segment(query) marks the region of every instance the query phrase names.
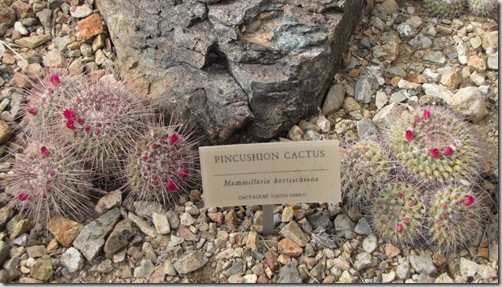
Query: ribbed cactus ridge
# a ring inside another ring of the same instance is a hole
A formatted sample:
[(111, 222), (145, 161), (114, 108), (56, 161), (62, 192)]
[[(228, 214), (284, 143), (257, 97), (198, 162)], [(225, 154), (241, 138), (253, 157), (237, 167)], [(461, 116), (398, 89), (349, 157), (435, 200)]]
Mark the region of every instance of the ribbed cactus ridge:
[(474, 240), (479, 231), (484, 228), (484, 224), (489, 213), (489, 208), (479, 194), (474, 192), (469, 187), (451, 185), (438, 190), (435, 194), (430, 197), (429, 208), (427, 213), (429, 234), (428, 239), (428, 243), (433, 247), (448, 251), (453, 251), (461, 247), (469, 246)]
[(357, 206), (365, 205), (368, 200), (372, 199), (377, 189), (387, 177), (390, 171), (389, 157), (378, 143), (367, 140), (362, 142), (358, 142), (341, 149), (341, 166), (342, 188), (342, 195), (345, 203)]
[(498, 7), (498, 1), (496, 0), (467, 0), (469, 12), (473, 13), (475, 15), (481, 16), (485, 16), (489, 14), (495, 9)]
[(399, 245), (408, 245), (417, 242), (423, 235), (423, 231), (425, 208), (423, 202), (423, 198), (420, 193), (415, 187), (404, 182), (399, 182), (390, 183), (383, 187), (380, 194), (375, 200), (369, 213), (374, 230), (383, 238)]
[(166, 126), (162, 124), (152, 125), (147, 133), (138, 139), (135, 146), (130, 151), (126, 165), (126, 170), (128, 185), (130, 191), (129, 195), (138, 200), (148, 200), (158, 202), (167, 206), (171, 202), (175, 200), (179, 193), (187, 193), (190, 188), (200, 183), (198, 151), (196, 148), (198, 140), (192, 137), (192, 131), (184, 125), (172, 123)]
[(443, 16), (450, 16), (458, 14), (464, 10), (465, 4), (465, 0), (424, 0), (425, 7), (434, 15)]
[(5, 183), (7, 194), (16, 202), (22, 216), (28, 218), (38, 225), (46, 226), (51, 216), (61, 216), (76, 220), (92, 211), (91, 191), (92, 187), (90, 174), (84, 170), (84, 162), (71, 155), (68, 150), (49, 142), (42, 143), (36, 140), (30, 140), (24, 150), (16, 155), (12, 171)]
[(389, 141), (391, 152), (397, 159), (406, 172), (412, 174), (419, 182), (444, 183), (457, 181), (470, 182), (480, 174), (480, 167), (483, 159), (479, 144), (474, 133), (468, 128), (467, 123), (458, 117), (449, 108), (434, 106), (418, 108), (412, 113), (402, 115), (398, 118), (389, 121)]

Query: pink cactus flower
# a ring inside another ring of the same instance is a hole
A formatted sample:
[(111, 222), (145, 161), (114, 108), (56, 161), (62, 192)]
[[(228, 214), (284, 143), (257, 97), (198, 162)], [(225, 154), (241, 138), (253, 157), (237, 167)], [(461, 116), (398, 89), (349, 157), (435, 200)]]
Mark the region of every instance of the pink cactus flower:
[(402, 220), (404, 224), (409, 225), (410, 223), (410, 219), (409, 218), (405, 218)]
[(60, 78), (58, 74), (53, 74), (52, 76), (51, 74), (50, 80), (51, 84), (55, 85), (53, 86), (57, 86), (59, 85), (61, 81), (60, 82)]
[(189, 170), (185, 169), (181, 169), (183, 170), (180, 170), (179, 175), (181, 178), (185, 178), (189, 177), (190, 173)]
[(454, 151), (451, 147), (447, 146), (449, 147), (444, 148), (443, 153), (445, 156), (448, 156), (454, 153), (452, 152)]
[(73, 120), (76, 116), (76, 115), (72, 109), (65, 109), (63, 113), (63, 115), (66, 119), (71, 120)]
[(42, 146), (40, 149), (41, 153), (42, 153), (43, 157), (47, 157), (51, 154), (50, 153), (46, 146)]
[(402, 233), (404, 229), (402, 225), (401, 224), (397, 224), (396, 229), (396, 230), (398, 233)]
[(178, 188), (176, 184), (173, 180), (169, 180), (166, 187), (167, 187), (168, 191), (173, 192), (175, 192), (177, 189)]
[(20, 201), (24, 201), (28, 199), (29, 197), (29, 195), (25, 192), (21, 192), (18, 196), (18, 200)]
[(428, 111), (427, 109), (423, 111), (423, 118), (427, 120), (428, 119), (431, 117), (431, 113), (429, 109)]
[(74, 124), (74, 121), (72, 119), (68, 119), (67, 124), (66, 122), (66, 127), (70, 129), (71, 130), (76, 130), (76, 128)]
[(32, 115), (36, 116), (38, 113), (39, 112), (37, 108), (33, 107), (28, 109), (28, 113), (32, 114)]
[(439, 158), (440, 154), (440, 153), (439, 149), (435, 148), (434, 148), (430, 150), (430, 154), (432, 158), (437, 158), (435, 159)]
[(464, 204), (465, 206), (469, 206), (475, 202), (475, 197), (473, 196), (469, 196), (465, 198), (464, 199)]
[(180, 137), (176, 134), (174, 134), (170, 137), (169, 142), (171, 145), (175, 145), (180, 139)]
[(409, 130), (407, 130), (405, 136), (407, 141), (412, 141), (414, 139), (414, 135), (413, 131)]

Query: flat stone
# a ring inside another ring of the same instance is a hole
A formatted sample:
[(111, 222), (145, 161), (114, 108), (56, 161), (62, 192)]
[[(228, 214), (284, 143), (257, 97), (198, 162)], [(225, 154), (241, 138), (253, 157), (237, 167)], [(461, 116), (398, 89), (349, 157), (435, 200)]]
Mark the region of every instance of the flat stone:
[(388, 258), (393, 258), (399, 255), (401, 251), (399, 248), (389, 243), (388, 242), (385, 246), (385, 254), (386, 254)]
[(45, 66), (51, 68), (61, 68), (65, 67), (66, 59), (63, 53), (56, 49), (54, 49), (49, 51), (43, 56)]
[(169, 223), (171, 227), (171, 229), (175, 230), (179, 227), (180, 223), (180, 220), (177, 214), (172, 210), (168, 210), (170, 211), (167, 211), (166, 215), (168, 218)]
[(93, 11), (89, 4), (82, 4), (84, 5), (75, 6), (70, 9), (71, 16), (75, 18), (84, 18), (92, 14)]
[(204, 256), (203, 252), (191, 250), (185, 253), (174, 263), (174, 267), (179, 275), (187, 274), (197, 270), (202, 267), (208, 262), (208, 258)]
[(378, 239), (374, 234), (370, 234), (363, 240), (362, 245), (364, 251), (370, 254), (377, 248), (378, 240)]
[(449, 89), (453, 90), (458, 88), (462, 82), (462, 76), (460, 70), (455, 70), (455, 71), (443, 74), (441, 77), (440, 82), (441, 84)]
[(376, 133), (377, 132), (377, 128), (376, 127), (370, 119), (363, 119), (357, 122), (357, 131), (359, 139), (363, 139), (372, 135)]
[(51, 258), (47, 255), (46, 255), (41, 258), (37, 260), (30, 270), (30, 276), (35, 279), (37, 279), (43, 281), (47, 281), (52, 277), (54, 272), (53, 269), (52, 262)]
[(417, 273), (423, 273), (427, 275), (432, 275), (436, 273), (437, 273), (437, 269), (433, 262), (432, 258), (430, 255), (426, 254), (421, 254), (423, 255), (410, 255), (409, 259), (412, 267), (414, 268)]
[(12, 8), (6, 7), (10, 5), (3, 5), (1, 6), (0, 7), (0, 36), (4, 36), (7, 30), (12, 27), (16, 20), (15, 10)]
[(158, 234), (159, 234), (163, 235), (168, 234), (171, 232), (171, 228), (167, 217), (166, 214), (161, 214), (154, 212), (152, 215), (152, 220), (156, 230)]
[(310, 240), (307, 235), (303, 232), (301, 228), (295, 221), (290, 221), (285, 227), (281, 229), (280, 233), (285, 237), (290, 239), (301, 247), (305, 247), (306, 245)]
[(343, 84), (338, 83), (338, 84), (333, 85), (329, 90), (325, 101), (322, 108), (322, 112), (324, 115), (328, 115), (337, 111), (340, 109), (343, 103), (345, 96), (345, 89)]
[(393, 271), (392, 271), (388, 273), (384, 273), (380, 276), (382, 276), (382, 283), (390, 283), (394, 281), (396, 277), (396, 273)]
[(43, 256), (46, 255), (47, 251), (45, 246), (43, 245), (33, 245), (35, 246), (30, 246), (26, 248), (27, 253), (30, 258), (38, 258)]
[(178, 235), (186, 241), (196, 241), (200, 238), (195, 234), (188, 228), (182, 225), (178, 229)]
[[(319, 228), (319, 227), (324, 229), (325, 231), (333, 226), (333, 224), (330, 219), (329, 213), (326, 211), (319, 211), (308, 217), (307, 218), (308, 221), (314, 230)], [(300, 243), (305, 243), (305, 239)]]
[(102, 19), (100, 15), (98, 14), (93, 14), (81, 20), (77, 23), (77, 25), (79, 29), (79, 39), (85, 40), (89, 40), (90, 39), (94, 36), (98, 35), (104, 32), (104, 28), (102, 23)]
[(371, 233), (372, 231), (371, 227), (365, 217), (364, 217), (360, 219), (357, 224), (354, 228), (354, 232), (357, 234), (362, 235), (367, 235)]
[(285, 238), (280, 241), (279, 240), (278, 248), (280, 253), (286, 255), (293, 257), (297, 257), (303, 253), (303, 249), (297, 244), (290, 239), (289, 238)]
[(422, 87), (420, 84), (401, 79), (398, 83), (398, 87), (401, 89), (413, 90), (418, 92), (422, 91)]
[(135, 201), (133, 204), (135, 213), (137, 216), (145, 218), (151, 218), (153, 213), (156, 212), (160, 214), (165, 213), (167, 213), (161, 203), (153, 201)]
[(140, 217), (131, 212), (129, 212), (128, 217), (131, 222), (135, 224), (135, 225), (140, 231), (149, 236), (153, 238), (157, 237), (157, 233), (154, 227), (150, 226), (147, 222)]
[(52, 37), (51, 35), (36, 35), (34, 36), (26, 37), (16, 40), (15, 39), (15, 43), (19, 45), (27, 48), (34, 49), (44, 44), (53, 38)]
[(225, 216), (225, 222), (230, 228), (234, 229), (234, 230), (238, 228), (237, 223), (237, 216), (234, 210), (232, 209), (228, 211), (228, 212)]
[(224, 220), (224, 216), (222, 212), (217, 212), (215, 213), (209, 213), (207, 214), (210, 219), (214, 222), (218, 223), (219, 224), (223, 224)]
[(84, 227), (73, 243), (74, 247), (78, 249), (85, 257), (88, 261), (92, 261), (98, 255), (102, 248), (105, 243), (106, 236), (110, 233), (114, 226), (119, 220), (121, 216), (120, 208), (115, 208), (102, 215), (97, 219)]
[(463, 257), (461, 258), (460, 259), (460, 274), (463, 276), (469, 277), (473, 277), (478, 272), (479, 266), (478, 264), (470, 260), (466, 259)]
[(67, 248), (72, 246), (73, 242), (83, 229), (83, 225), (79, 223), (65, 218), (59, 217), (52, 217), (48, 224), (48, 229), (53, 235), (56, 240), (63, 246)]
[(246, 242), (246, 246), (255, 251), (259, 250), (261, 247), (261, 243), (259, 239), (258, 234), (256, 231), (251, 231), (248, 233), (248, 237)]
[(0, 120), (0, 144), (1, 144), (7, 141), (11, 138), (12, 134), (12, 130), (6, 121)]
[(361, 108), (360, 104), (353, 98), (351, 97), (346, 97), (343, 103), (343, 107), (345, 111), (345, 112), (349, 113), (353, 111), (359, 111)]
[(439, 51), (432, 51), (426, 53), (423, 58), (424, 60), (439, 64), (444, 64), (446, 61), (446, 59), (443, 53)]
[(475, 69), (480, 72), (482, 72), (486, 71), (487, 67), (486, 59), (480, 57), (476, 55), (475, 55), (468, 57), (468, 61), (467, 65), (474, 68)]
[(422, 87), (426, 95), (442, 100), (447, 104), (449, 104), (454, 94), (448, 89), (445, 87), (441, 85), (425, 83), (422, 86)]
[(295, 125), (289, 130), (288, 134), (288, 138), (292, 140), (293, 141), (305, 141), (309, 140), (309, 138), (299, 126)]
[(82, 255), (76, 248), (72, 247), (69, 247), (61, 257), (60, 261), (62, 266), (66, 268), (68, 272), (73, 273), (82, 269), (84, 265), (84, 259)]
[(4, 241), (0, 241), (0, 265), (3, 265), (5, 261), (5, 260), (9, 254), (9, 245)]
[(333, 260), (333, 266), (334, 266), (339, 269), (343, 271), (347, 271), (350, 270), (351, 266), (349, 262), (342, 256), (338, 257)]
[(451, 283), (455, 283), (453, 279), (452, 280), (446, 272), (444, 272), (438, 276), (434, 282), (435, 283), (440, 284)]
[(137, 278), (144, 278), (148, 279), (154, 271), (155, 266), (153, 265), (152, 261), (147, 259), (143, 259), (140, 263), (140, 265), (134, 269), (134, 277)]
[(478, 122), (484, 118), (488, 113), (488, 103), (483, 99), (481, 94), (476, 87), (464, 87), (466, 88), (459, 89), (457, 93), (453, 95), (450, 101), (450, 106), (453, 110), (462, 115), (472, 122)]
[(278, 277), (277, 282), (278, 283), (302, 283), (302, 279), (299, 272), (295, 261), (290, 261), (290, 262), (286, 264), (280, 268)]
[(117, 223), (112, 231), (106, 240), (103, 250), (106, 254), (114, 254), (123, 248), (127, 246), (131, 238), (136, 234), (136, 230), (132, 226), (130, 220), (124, 219)]
[(360, 102), (364, 103), (368, 103), (371, 101), (371, 97), (378, 87), (379, 85), (377, 80), (373, 77), (367, 76), (363, 76), (356, 82), (355, 93), (355, 99)]
[(279, 263), (277, 259), (277, 257), (272, 250), (268, 250), (265, 254), (265, 261), (272, 271), (274, 272), (278, 269), (279, 265)]
[(487, 265), (479, 265), (478, 267), (477, 274), (483, 279), (488, 279), (497, 278), (498, 274), (497, 275), (497, 270)]
[(121, 205), (122, 201), (122, 190), (118, 189), (108, 193), (99, 199), (99, 200), (96, 205), (95, 209), (98, 214), (102, 214), (107, 211), (115, 207), (119, 207)]
[(354, 267), (355, 269), (360, 271), (364, 269), (375, 265), (373, 260), (371, 254), (370, 254), (366, 252), (362, 252), (358, 254), (357, 253), (354, 263)]
[(285, 222), (286, 223), (292, 221), (294, 216), (294, 211), (292, 207), (292, 206), (288, 206), (290, 205), (284, 207), (281, 216), (281, 222)]
[(235, 284), (240, 284), (244, 283), (244, 277), (243, 279), (242, 275), (236, 274), (229, 276), (228, 280), (227, 278), (228, 283)]
[(405, 260), (397, 266), (396, 271), (397, 277), (403, 280), (404, 280), (408, 279), (410, 275), (410, 265), (407, 260)]
[(421, 49), (429, 49), (432, 45), (433, 44), (432, 40), (428, 37), (421, 33), (419, 33), (412, 39), (407, 43), (414, 48)]
[(334, 223), (335, 229), (338, 235), (343, 236), (348, 239), (351, 239), (355, 237), (353, 230), (355, 225), (353, 221), (346, 214), (342, 213), (337, 215), (334, 221)]
[[(15, 222), (11, 230), (10, 229), (10, 234), (9, 238), (12, 240), (16, 238), (21, 235), (21, 234), (26, 233), (29, 231), (33, 228), (33, 225), (30, 220), (26, 219), (22, 219), (20, 220)], [(8, 227), (7, 225), (7, 229), (9, 229)]]
[(496, 51), (498, 48), (498, 41), (499, 43), (498, 35), (498, 31), (492, 31), (490, 32), (484, 33), (482, 36), (482, 47), (485, 51), (489, 52), (492, 51)]

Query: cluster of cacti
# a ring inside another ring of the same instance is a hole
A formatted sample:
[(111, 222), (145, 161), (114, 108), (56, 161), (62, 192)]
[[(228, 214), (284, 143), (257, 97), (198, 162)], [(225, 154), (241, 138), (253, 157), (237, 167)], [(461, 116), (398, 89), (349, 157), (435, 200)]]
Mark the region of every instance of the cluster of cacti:
[[(54, 213), (67, 217), (74, 218), (89, 208), (92, 203), (88, 195), (94, 184), (98, 184), (97, 189), (106, 189), (105, 185), (115, 187), (120, 183), (131, 190), (124, 190), (137, 198), (154, 200), (167, 204), (176, 192), (185, 191), (198, 181), (196, 140), (191, 139), (192, 134), (180, 124), (171, 122), (166, 126), (154, 120), (156, 112), (151, 104), (141, 100), (133, 94), (119, 81), (108, 81), (95, 80), (86, 75), (57, 74), (53, 73), (33, 84), (34, 88), (21, 92), (26, 100), (23, 116), (18, 129), (21, 141), (25, 142), (26, 148), (16, 155), (16, 163), (12, 173), (12, 177), (6, 185), (21, 208), (21, 213), (39, 223)], [(146, 176), (147, 170), (151, 174)], [(139, 153), (139, 158), (134, 157)]]
[(489, 212), (489, 208), (480, 197), (482, 194), (475, 192), (470, 188), (463, 186), (452, 186), (446, 186), (438, 190), (431, 194), (427, 216), (429, 228), (429, 243), (444, 250), (454, 250), (459, 246), (463, 246), (473, 242), (480, 229), (484, 228), (483, 224)]
[(481, 179), (481, 167), (485, 156), (482, 151), (482, 145), (473, 131), (469, 129), (468, 124), (447, 107), (425, 106), (414, 110), (389, 116), (386, 126), (386, 131), (379, 137), (381, 144), (369, 143), (366, 139), (342, 150), (342, 189), (344, 197), (348, 204), (369, 205), (369, 208), (363, 208), (373, 225), (375, 230), (381, 237), (394, 243), (404, 245), (424, 241), (437, 248), (451, 250), (471, 244), (476, 235), (476, 228), (483, 225), (491, 208), (478, 199), (483, 197), (483, 192), (475, 189)]
[(6, 183), (6, 191), (16, 202), (22, 214), (32, 220), (36, 225), (42, 222), (47, 223), (53, 214), (77, 219), (81, 215), (87, 214), (91, 209), (91, 192), (93, 188), (90, 182), (90, 173), (85, 170), (84, 162), (75, 157), (65, 148), (53, 144), (48, 135), (45, 142), (37, 139), (30, 140), (22, 153), (16, 154), (14, 164)]
[(395, 243), (407, 245), (417, 242), (423, 236), (425, 208), (423, 202), (424, 197), (420, 193), (413, 185), (404, 182), (398, 181), (384, 186), (374, 201), (370, 212), (374, 229), (383, 238)]
[(463, 180), (469, 182), (480, 174), (481, 154), (480, 145), (474, 134), (470, 131), (466, 124), (451, 111), (441, 107), (431, 106), (402, 116), (398, 119), (393, 120), (389, 130), (388, 143), (393, 154), (401, 164), (404, 170), (414, 176), (420, 181), (427, 181), (439, 183), (444, 183)]
[(469, 12), (479, 16), (483, 16), (487, 15), (493, 11), (493, 9), (497, 7), (498, 1), (496, 0), (424, 0), (424, 5), (432, 14), (442, 16), (450, 16), (455, 15), (460, 13), (467, 7)]
[(133, 149), (131, 149), (128, 157), (126, 166), (127, 180), (131, 191), (130, 195), (139, 200), (152, 200), (166, 204), (171, 201), (172, 197), (180, 192), (188, 192), (185, 187), (190, 186), (199, 181), (198, 154), (196, 147), (197, 141), (193, 139), (191, 130), (184, 126), (175, 124), (166, 126), (162, 125), (152, 125), (142, 139), (137, 142)]
[(340, 151), (341, 155), (341, 184), (342, 196), (345, 203), (351, 205), (362, 206), (366, 205), (368, 201), (374, 197), (374, 192), (386, 179), (389, 174), (390, 170), (389, 158), (387, 154), (377, 142), (367, 140), (353, 144), (346, 147), (342, 147)]

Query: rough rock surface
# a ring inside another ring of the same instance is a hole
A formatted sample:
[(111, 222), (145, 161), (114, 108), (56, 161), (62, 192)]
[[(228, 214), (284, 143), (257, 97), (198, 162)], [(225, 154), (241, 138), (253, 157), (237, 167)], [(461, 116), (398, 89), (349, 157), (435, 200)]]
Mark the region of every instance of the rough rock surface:
[(133, 81), (148, 82), (149, 92), (144, 95), (158, 100), (163, 108), (170, 112), (179, 114), (186, 119), (192, 119), (211, 143), (258, 140), (265, 140), (278, 136), (303, 117), (317, 111), (337, 70), (347, 43), (359, 19), (365, 0), (307, 1), (288, 0), (218, 1), (168, 1), (158, 0), (143, 2), (128, 0), (100, 0), (96, 4), (107, 25), (117, 52), (118, 63), (123, 72), (127, 71)]

